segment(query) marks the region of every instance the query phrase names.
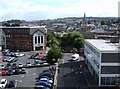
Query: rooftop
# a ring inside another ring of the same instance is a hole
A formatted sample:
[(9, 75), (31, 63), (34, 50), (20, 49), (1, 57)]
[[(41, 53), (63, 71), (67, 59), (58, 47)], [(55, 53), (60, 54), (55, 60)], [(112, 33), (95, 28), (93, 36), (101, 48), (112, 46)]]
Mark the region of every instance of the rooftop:
[(89, 43), (93, 46), (98, 50), (102, 52), (119, 52), (120, 50), (118, 47), (120, 46), (120, 44), (118, 43), (112, 43), (108, 40), (98, 39), (86, 39), (87, 40), (85, 41)]

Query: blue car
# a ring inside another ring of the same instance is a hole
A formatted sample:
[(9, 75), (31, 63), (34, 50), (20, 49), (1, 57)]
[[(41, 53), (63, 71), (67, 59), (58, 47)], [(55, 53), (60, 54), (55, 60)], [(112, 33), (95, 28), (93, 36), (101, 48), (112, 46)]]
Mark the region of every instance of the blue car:
[(7, 71), (7, 75), (12, 75), (13, 74), (13, 70), (12, 69), (8, 69)]
[(49, 83), (44, 81), (39, 81), (37, 85), (40, 86), (42, 86), (50, 88), (52, 87), (52, 84)]

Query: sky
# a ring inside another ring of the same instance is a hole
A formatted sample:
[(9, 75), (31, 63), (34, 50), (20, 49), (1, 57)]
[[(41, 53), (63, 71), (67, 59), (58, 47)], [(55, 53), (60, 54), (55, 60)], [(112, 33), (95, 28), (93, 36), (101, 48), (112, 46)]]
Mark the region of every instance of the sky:
[(91, 17), (117, 17), (118, 15), (118, 4), (119, 0), (0, 0), (0, 21), (4, 21), (12, 19), (20, 19), (29, 21), (34, 20), (54, 19), (58, 18), (69, 17), (83, 17), (83, 16), (85, 12), (87, 17), (93, 16)]

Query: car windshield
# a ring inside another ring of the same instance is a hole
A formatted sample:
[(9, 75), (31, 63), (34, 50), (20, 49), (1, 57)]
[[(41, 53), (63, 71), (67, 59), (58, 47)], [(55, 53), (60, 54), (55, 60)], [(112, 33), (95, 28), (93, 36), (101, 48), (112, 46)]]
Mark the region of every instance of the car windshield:
[(1, 84), (4, 84), (5, 82), (6, 81), (2, 81)]
[(77, 58), (73, 56), (72, 56), (71, 58)]

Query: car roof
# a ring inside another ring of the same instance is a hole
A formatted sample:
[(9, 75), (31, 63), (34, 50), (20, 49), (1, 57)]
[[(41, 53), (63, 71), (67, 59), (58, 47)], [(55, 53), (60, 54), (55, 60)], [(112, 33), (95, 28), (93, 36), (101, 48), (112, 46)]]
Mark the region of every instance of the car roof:
[(1, 80), (1, 81), (5, 81), (7, 79), (4, 78), (2, 79)]

